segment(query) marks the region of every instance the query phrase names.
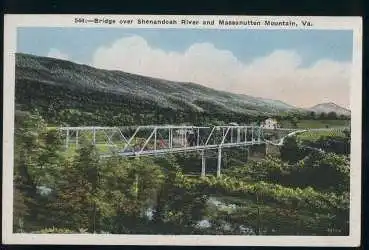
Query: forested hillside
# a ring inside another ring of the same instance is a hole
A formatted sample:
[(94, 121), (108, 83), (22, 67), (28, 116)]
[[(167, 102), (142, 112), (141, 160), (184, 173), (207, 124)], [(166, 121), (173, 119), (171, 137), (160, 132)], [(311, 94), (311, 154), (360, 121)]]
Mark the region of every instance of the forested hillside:
[(193, 83), (181, 83), (152, 78), (116, 71), (110, 71), (93, 68), (89, 66), (77, 64), (67, 61), (24, 54), (16, 54), (16, 97), (17, 109), (27, 111), (37, 108), (47, 121), (56, 124), (66, 123), (72, 125), (129, 125), (133, 124), (187, 122), (196, 123), (213, 123), (219, 121), (224, 121), (246, 123), (251, 120), (262, 119), (271, 115), (277, 115), (288, 112), (300, 112), (296, 108), (280, 101), (264, 99), (218, 91)]

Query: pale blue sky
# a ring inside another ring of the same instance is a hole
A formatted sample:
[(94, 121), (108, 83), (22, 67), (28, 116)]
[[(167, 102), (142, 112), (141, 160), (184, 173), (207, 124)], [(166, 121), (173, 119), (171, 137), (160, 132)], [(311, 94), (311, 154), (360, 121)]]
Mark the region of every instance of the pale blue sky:
[(85, 63), (89, 63), (95, 50), (102, 45), (108, 45), (120, 38), (132, 35), (137, 35), (142, 37), (154, 48), (159, 48), (166, 51), (175, 51), (180, 52), (184, 51), (191, 45), (195, 43), (206, 42), (212, 43), (217, 48), (231, 51), (239, 60), (247, 63), (251, 60), (256, 57), (264, 56), (278, 49), (289, 50), (295, 50), (303, 59), (303, 66), (307, 66), (320, 59), (330, 59), (336, 61), (350, 61), (352, 56), (352, 31), (342, 30), (242, 30), (214, 30), (210, 29), (206, 30), (194, 29), (144, 29), (100, 28), (35, 28), (19, 28), (18, 32), (17, 47), (18, 52), (28, 53), (42, 56), (46, 56), (50, 49), (56, 49), (68, 55), (71, 60)]
[(50, 56), (111, 70), (121, 70), (126, 72), (177, 81), (194, 82), (215, 89), (280, 100), (299, 107), (310, 107), (318, 103), (333, 102), (345, 107), (350, 107), (349, 98), (353, 43), (353, 33), (349, 30), (275, 30), (239, 29), (227, 30), (205, 29), (153, 29), (103, 28), (18, 28), (17, 51), (42, 56)]

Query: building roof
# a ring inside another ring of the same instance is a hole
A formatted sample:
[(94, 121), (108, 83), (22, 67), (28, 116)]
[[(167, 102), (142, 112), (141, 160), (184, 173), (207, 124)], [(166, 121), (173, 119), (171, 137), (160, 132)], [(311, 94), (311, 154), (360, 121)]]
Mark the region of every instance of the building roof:
[(269, 120), (277, 122), (277, 120), (273, 118), (268, 118), (264, 121), (268, 121)]

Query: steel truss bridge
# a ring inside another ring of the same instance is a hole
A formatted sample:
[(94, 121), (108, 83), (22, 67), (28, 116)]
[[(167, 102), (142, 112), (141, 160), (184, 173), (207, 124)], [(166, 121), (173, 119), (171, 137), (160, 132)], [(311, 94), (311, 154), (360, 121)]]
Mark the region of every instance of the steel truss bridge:
[(87, 140), (97, 147), (101, 152), (102, 157), (110, 157), (114, 154), (124, 157), (157, 156), (170, 153), (189, 152), (199, 151), (202, 156), (202, 168), (201, 175), (204, 176), (206, 167), (206, 157), (205, 152), (209, 150), (218, 150), (217, 171), (217, 176), (220, 176), (222, 156), (222, 149), (236, 147), (247, 147), (255, 145), (270, 144), (278, 146), (283, 145), (284, 139), (289, 136), (310, 131), (326, 131), (339, 132), (348, 128), (306, 129), (286, 129), (282, 128), (270, 129), (257, 126), (233, 126), (229, 125), (223, 126), (186, 126), (164, 125), (151, 125), (149, 126), (104, 127), (62, 127), (58, 128), (62, 133), (66, 149), (79, 147), (81, 140)]

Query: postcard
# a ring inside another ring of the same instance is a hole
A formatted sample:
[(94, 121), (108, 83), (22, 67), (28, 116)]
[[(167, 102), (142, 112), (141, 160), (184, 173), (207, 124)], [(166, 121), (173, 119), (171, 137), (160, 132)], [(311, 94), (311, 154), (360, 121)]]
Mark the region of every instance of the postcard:
[(4, 22), (3, 199), (3, 244), (150, 245), (266, 246), (360, 246), (361, 203), (362, 19), (357, 17), (226, 16), (95, 15), (8, 15)]

